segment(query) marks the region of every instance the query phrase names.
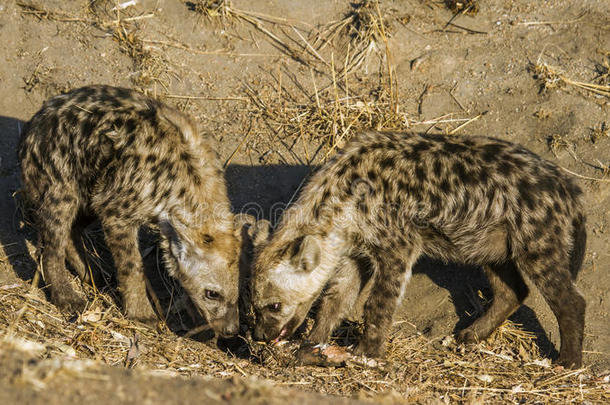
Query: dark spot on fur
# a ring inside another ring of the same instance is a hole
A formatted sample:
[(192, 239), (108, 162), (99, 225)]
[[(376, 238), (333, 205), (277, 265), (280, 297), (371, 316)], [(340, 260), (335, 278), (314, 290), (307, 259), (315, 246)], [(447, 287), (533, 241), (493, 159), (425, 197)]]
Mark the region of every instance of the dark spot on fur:
[(505, 161), (501, 161), (498, 166), (498, 169), (501, 174), (506, 177), (510, 176), (513, 173), (514, 167), (511, 162)]
[(116, 208), (112, 207), (105, 209), (104, 214), (107, 217), (117, 217), (119, 214), (118, 210)]
[(380, 165), (382, 169), (386, 169), (394, 167), (395, 162), (394, 161), (393, 157), (387, 157), (383, 159), (382, 159), (380, 163)]
[(443, 150), (444, 150), (449, 153), (460, 153), (464, 152), (468, 150), (468, 148), (463, 145), (459, 144), (460, 143), (445, 142), (443, 145)]
[(416, 143), (412, 148), (413, 151), (417, 153), (419, 153), (430, 149), (433, 146), (429, 142), (423, 141)]
[(390, 190), (390, 183), (387, 178), (382, 178), (382, 182), (383, 188), (386, 192)]
[(434, 175), (439, 178), (442, 174), (443, 168), (443, 166), (440, 160), (438, 159), (434, 161), (433, 168)]
[(455, 163), (454, 161), (452, 168), (453, 172), (457, 175), (460, 180), (464, 181), (464, 180), (467, 176), (466, 174), (466, 170), (464, 164), (460, 161), (456, 161)]
[(406, 149), (402, 151), (402, 153), (403, 159), (413, 161), (417, 161), (419, 158), (419, 153), (414, 151), (411, 149)]
[(487, 185), (490, 179), (490, 176), (488, 171), (483, 167), (482, 166), (479, 170), (479, 180), (481, 184), (486, 185)]
[(519, 194), (520, 200), (526, 204), (529, 209), (534, 209), (536, 205), (536, 200), (530, 183), (526, 179), (522, 179), (518, 182), (517, 186)]
[(451, 186), (448, 180), (447, 179), (443, 179), (440, 183), (439, 186), (440, 190), (445, 194), (447, 194), (451, 192)]
[(127, 133), (131, 133), (136, 130), (137, 124), (136, 119), (130, 118), (126, 120), (125, 125), (125, 129)]
[(86, 136), (90, 136), (95, 128), (96, 124), (92, 119), (86, 119), (81, 122), (81, 133)]
[(417, 165), (417, 166), (415, 170), (415, 175), (417, 179), (421, 182), (425, 182), (426, 180), (426, 176), (425, 169), (421, 166), (423, 165)]
[(343, 177), (345, 174), (347, 170), (348, 166), (344, 164), (340, 166), (339, 167), (337, 171), (337, 177)]
[(115, 96), (120, 99), (126, 99), (131, 98), (131, 91), (128, 89), (119, 87), (115, 87)]
[(497, 143), (493, 143), (491, 144), (487, 144), (482, 147), (483, 152), (482, 156), (483, 160), (489, 163), (497, 160), (500, 154), (505, 148), (505, 146)]

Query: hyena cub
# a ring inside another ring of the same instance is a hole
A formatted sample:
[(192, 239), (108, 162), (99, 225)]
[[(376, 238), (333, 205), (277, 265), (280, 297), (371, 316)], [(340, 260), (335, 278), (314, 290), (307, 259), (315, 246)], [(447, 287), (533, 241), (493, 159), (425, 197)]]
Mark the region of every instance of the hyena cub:
[(80, 88), (48, 100), (29, 122), (23, 132), (19, 148), (24, 194), (37, 228), (43, 251), (43, 271), (52, 302), (63, 310), (80, 312), (86, 303), (71, 287), (65, 259), (82, 279), (86, 279), (85, 266), (76, 247), (82, 226), (94, 218), (99, 218), (118, 273), (118, 283), (126, 313), (130, 318), (146, 321), (154, 320), (156, 316), (147, 298), (142, 260), (138, 247), (138, 229), (145, 224), (158, 224), (162, 235), (162, 246), (169, 273), (180, 281), (193, 301), (215, 331), (223, 335), (232, 335), (238, 331), (238, 261), (241, 229), (234, 227), (221, 165), (208, 140), (198, 134), (195, 123), (183, 113), (133, 90), (99, 85)]
[(494, 294), (494, 301), (485, 314), (457, 335), (462, 342), (473, 342), (485, 338), (521, 305), (529, 291), (522, 276), (527, 276), (540, 290), (557, 318), (561, 334), (560, 365), (581, 366), (585, 301), (573, 282), (582, 264), (586, 242), (585, 223), (579, 187), (553, 164), (518, 145), (487, 137), (430, 136), (407, 133), (387, 133), (370, 131), (356, 136), (341, 153), (325, 165), (310, 179), (297, 202), (287, 210), (268, 244), (258, 252), (253, 271), (253, 303), (257, 318), (254, 338), (266, 340), (290, 336), (303, 321), (314, 300), (322, 294), (321, 305), (310, 339), (315, 343), (325, 342), (364, 290), (370, 290), (364, 306), (365, 331), (355, 352), (372, 356), (380, 355), (396, 308), (402, 297), (414, 263), (423, 255), (449, 262), (484, 266)]

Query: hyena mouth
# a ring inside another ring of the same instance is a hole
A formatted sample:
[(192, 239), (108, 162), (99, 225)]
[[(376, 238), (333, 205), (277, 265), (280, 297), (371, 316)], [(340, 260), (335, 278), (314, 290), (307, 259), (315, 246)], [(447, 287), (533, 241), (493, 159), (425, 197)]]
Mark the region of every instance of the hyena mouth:
[(292, 331), (296, 328), (296, 324), (299, 320), (295, 318), (293, 318), (289, 321), (280, 329), (280, 333), (278, 335), (274, 340), (274, 342), (277, 342), (286, 338), (288, 338)]

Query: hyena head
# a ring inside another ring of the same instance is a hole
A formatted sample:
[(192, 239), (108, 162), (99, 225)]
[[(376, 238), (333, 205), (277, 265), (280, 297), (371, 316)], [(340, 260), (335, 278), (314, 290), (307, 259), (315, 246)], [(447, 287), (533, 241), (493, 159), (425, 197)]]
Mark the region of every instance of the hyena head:
[(277, 243), (274, 239), (257, 252), (253, 269), (253, 275), (251, 287), (252, 293), (252, 302), (256, 318), (256, 324), (254, 330), (254, 339), (267, 341), (286, 338), (292, 335), (303, 322), (313, 303), (320, 293), (328, 278), (328, 266), (324, 264), (324, 253), (321, 248), (321, 242), (319, 237), (312, 235), (308, 235), (295, 238), (288, 242)]
[(239, 333), (239, 317), (238, 302), (240, 277), (239, 270), (239, 259), (241, 244), (241, 229), (227, 224), (212, 227), (204, 226), (194, 229), (166, 220), (160, 220), (159, 225), (163, 235), (164, 252), (169, 274), (179, 280), (200, 312), (205, 318), (214, 331), (222, 336), (231, 336)]

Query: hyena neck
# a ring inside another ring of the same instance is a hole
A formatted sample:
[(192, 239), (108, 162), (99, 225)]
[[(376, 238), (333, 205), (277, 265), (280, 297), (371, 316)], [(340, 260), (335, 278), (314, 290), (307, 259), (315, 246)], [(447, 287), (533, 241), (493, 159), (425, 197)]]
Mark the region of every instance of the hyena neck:
[(343, 257), (346, 253), (349, 247), (347, 245), (343, 232), (333, 229), (323, 237), (320, 238), (320, 246), (321, 252), (320, 265), (318, 266), (321, 282), (319, 286), (320, 291), (336, 273), (337, 268)]

